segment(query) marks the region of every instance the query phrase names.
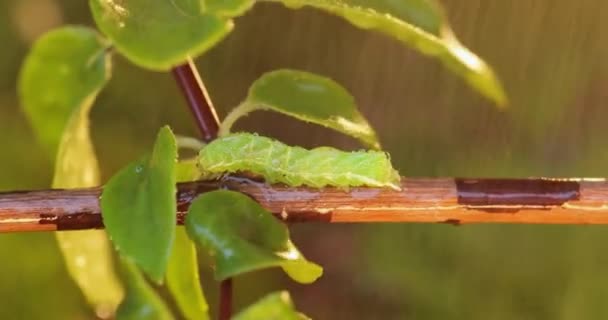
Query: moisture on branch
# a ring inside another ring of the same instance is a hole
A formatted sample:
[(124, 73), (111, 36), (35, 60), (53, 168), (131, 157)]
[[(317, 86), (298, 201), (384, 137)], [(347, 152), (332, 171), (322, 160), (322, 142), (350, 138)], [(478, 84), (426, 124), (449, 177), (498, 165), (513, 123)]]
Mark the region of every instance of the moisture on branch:
[[(317, 189), (302, 187), (297, 188), (267, 184), (239, 178), (229, 178), (222, 181), (182, 183), (178, 185), (177, 202), (178, 223), (182, 223), (190, 202), (199, 194), (220, 188), (227, 188), (245, 193), (253, 198), (279, 218), (291, 222), (406, 222), (463, 224), (468, 223), (526, 223), (549, 224), (608, 224), (608, 183), (603, 179), (584, 180), (576, 179), (420, 179), (403, 178), (401, 191), (371, 188), (353, 188), (349, 190), (334, 188)], [(100, 188), (88, 189), (25, 191), (0, 193), (0, 232), (45, 231), (103, 228), (99, 204)]]

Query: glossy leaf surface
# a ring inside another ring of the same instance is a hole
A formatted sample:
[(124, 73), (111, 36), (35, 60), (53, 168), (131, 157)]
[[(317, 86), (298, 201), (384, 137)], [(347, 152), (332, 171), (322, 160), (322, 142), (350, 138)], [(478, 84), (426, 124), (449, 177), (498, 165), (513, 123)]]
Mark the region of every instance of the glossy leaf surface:
[(83, 111), (86, 116), (97, 94), (110, 78), (110, 57), (106, 52), (107, 43), (93, 30), (85, 27), (64, 27), (49, 32), (41, 37), (35, 44), (26, 58), (20, 74), (19, 83), (19, 93), (22, 106), (39, 140), (49, 153), (50, 158), (54, 159), (65, 128), (76, 113)]
[(284, 291), (269, 294), (233, 317), (232, 320), (256, 320), (260, 319), (271, 320), (304, 320), (309, 318), (300, 313), (295, 310), (293, 303), (288, 292)]
[(328, 78), (306, 72), (294, 70), (279, 70), (267, 73), (253, 83), (249, 91), (247, 99), (228, 116), (222, 126), (221, 135), (227, 134), (235, 120), (253, 110), (272, 110), (305, 121), (321, 125), (333, 129), (361, 140), (364, 144), (373, 148), (381, 148), (375, 132), (363, 115), (359, 112), (354, 99), (345, 88)]
[(160, 131), (151, 154), (127, 166), (111, 178), (104, 188), (101, 200), (101, 206), (105, 226), (115, 246), (120, 253), (133, 261), (156, 282), (162, 282), (164, 277), (175, 235), (176, 215), (176, 203), (175, 199), (176, 187), (175, 167), (177, 155), (177, 149), (175, 139), (169, 127), (163, 127)]
[(191, 204), (185, 223), (189, 235), (214, 257), (216, 279), (221, 280), (241, 274), (270, 267), (282, 267), (289, 276), (296, 281), (303, 283), (311, 283), (321, 276), (322, 272), (321, 267), (305, 259), (289, 238), (289, 233), (285, 225), (280, 222), (253, 200), (241, 193), (223, 190), (202, 194)]
[(134, 0), (127, 1), (119, 0), (90, 0), (89, 3), (95, 20), (98, 26), (107, 37), (111, 39), (118, 51), (135, 63), (143, 67), (155, 70), (167, 70), (174, 66), (184, 63), (188, 58), (193, 58), (203, 53), (224, 38), (233, 28), (232, 22), (204, 9), (201, 1), (180, 0), (166, 1)]
[(424, 54), (438, 59), (452, 71), (466, 80), (468, 84), (482, 94), (496, 102), (499, 106), (507, 103), (506, 96), (500, 83), (493, 71), (484, 61), (461, 44), (454, 35), (439, 4), (432, 0), (406, 0), (402, 1), (384, 0), (265, 0), (275, 2), (280, 2), (291, 8), (297, 8), (308, 6), (342, 17), (354, 25), (363, 29), (373, 30), (387, 35)]

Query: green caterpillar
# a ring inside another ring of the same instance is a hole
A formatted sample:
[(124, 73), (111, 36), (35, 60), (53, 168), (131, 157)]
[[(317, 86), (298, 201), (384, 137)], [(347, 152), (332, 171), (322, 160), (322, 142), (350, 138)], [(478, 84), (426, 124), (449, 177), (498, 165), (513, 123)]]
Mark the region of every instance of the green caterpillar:
[(328, 147), (321, 147), (310, 150), (299, 147), (288, 146), (278, 141), (255, 134), (245, 133), (236, 133), (219, 138), (202, 148), (199, 154), (198, 163), (204, 177), (216, 177), (224, 173), (249, 172), (263, 176), (267, 182), (272, 183), (280, 182), (293, 187), (304, 185), (318, 188), (326, 186), (347, 187), (365, 186), (376, 187), (388, 187), (400, 190), (400, 177), (398, 173), (392, 166), (387, 153), (378, 151), (361, 151), (347, 152)]

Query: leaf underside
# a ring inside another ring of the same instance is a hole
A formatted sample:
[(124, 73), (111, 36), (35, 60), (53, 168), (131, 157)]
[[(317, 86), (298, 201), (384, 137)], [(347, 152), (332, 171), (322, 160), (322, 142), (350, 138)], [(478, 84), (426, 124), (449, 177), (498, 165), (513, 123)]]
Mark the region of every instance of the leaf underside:
[[(105, 85), (110, 77), (111, 56), (105, 49), (107, 45), (94, 30), (83, 27), (68, 26), (54, 30), (42, 36), (36, 43), (26, 58), (19, 81), (19, 91), (23, 107), (38, 139), (46, 149), (50, 158), (55, 158), (55, 169), (52, 187), (61, 189), (92, 187), (100, 184), (98, 163), (90, 136), (89, 123), (89, 113), (97, 94)], [(105, 232), (100, 230), (55, 232), (55, 235), (70, 274), (98, 315), (103, 318), (113, 315), (124, 294), (123, 289), (114, 270), (110, 244)]]

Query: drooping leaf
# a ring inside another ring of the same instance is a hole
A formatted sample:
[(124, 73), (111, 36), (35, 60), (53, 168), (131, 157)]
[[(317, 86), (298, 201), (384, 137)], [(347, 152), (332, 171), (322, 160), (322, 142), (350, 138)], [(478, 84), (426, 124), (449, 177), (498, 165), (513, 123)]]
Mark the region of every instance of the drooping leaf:
[(466, 80), (469, 85), (480, 93), (496, 102), (500, 106), (506, 104), (506, 96), (500, 83), (493, 71), (484, 61), (461, 44), (454, 35), (439, 4), (433, 0), (405, 0), (401, 1), (387, 0), (265, 0), (273, 2), (280, 2), (291, 8), (299, 8), (305, 6), (313, 7), (344, 18), (354, 25), (363, 29), (373, 30), (390, 36), (409, 46), (423, 54), (439, 59), (449, 69)]
[(216, 279), (221, 280), (244, 273), (271, 267), (281, 267), (294, 280), (303, 283), (311, 283), (321, 276), (323, 268), (306, 260), (290, 240), (287, 228), (252, 199), (240, 193), (226, 190), (219, 190), (201, 195), (191, 204), (185, 223), (189, 236), (194, 239), (214, 257)]
[(202, 289), (200, 283), (197, 258), (194, 243), (188, 237), (184, 227), (179, 226), (176, 230), (176, 236), (168, 266), (167, 273), (167, 285), (182, 313), (185, 319), (194, 320), (202, 320), (209, 319), (208, 310), (208, 306)]
[(309, 319), (308, 317), (296, 311), (289, 294), (287, 291), (282, 291), (269, 294), (233, 317), (232, 320), (257, 320), (261, 319), (270, 320), (302, 320)]
[(104, 223), (114, 245), (122, 255), (131, 259), (147, 274), (155, 281), (160, 283), (164, 277), (175, 235), (176, 215), (176, 203), (175, 199), (176, 187), (175, 166), (177, 154), (177, 149), (175, 139), (169, 127), (163, 127), (160, 131), (151, 154), (127, 166), (111, 178), (104, 188), (101, 200), (101, 206)]
[(51, 159), (55, 159), (58, 146), (62, 138), (63, 132), (71, 118), (82, 109), (86, 116), (99, 90), (106, 84), (110, 76), (110, 56), (106, 52), (107, 43), (93, 30), (88, 28), (70, 26), (51, 31), (41, 37), (35, 44), (26, 58), (20, 74), (19, 83), (19, 93), (22, 106), (35, 131), (36, 135), (48, 152)]
[[(55, 158), (55, 169), (52, 188), (75, 188), (99, 186), (99, 171), (96, 157), (89, 133), (89, 112), (96, 96), (110, 77), (110, 55), (105, 50), (106, 44), (93, 30), (82, 27), (65, 27), (48, 33), (39, 40), (26, 58), (20, 79), (19, 87), (24, 109), (37, 136), (51, 156)], [(56, 237), (70, 275), (81, 289), (85, 297), (95, 310), (98, 317), (105, 318), (113, 315), (124, 294), (122, 287), (115, 273), (109, 242), (104, 231), (96, 230), (55, 232)]]
[(388, 187), (399, 190), (400, 175), (392, 166), (388, 154), (380, 151), (358, 151), (348, 152), (328, 147), (321, 147), (310, 150), (295, 146), (291, 147), (270, 138), (248, 133), (236, 133), (216, 139), (199, 151), (199, 168), (204, 177), (213, 177), (224, 173), (249, 172), (263, 176), (267, 182), (272, 183), (280, 182), (292, 186), (298, 186), (305, 185), (315, 187), (333, 186), (342, 187), (369, 186), (374, 187)]
[(294, 70), (278, 70), (266, 74), (254, 82), (249, 91), (247, 99), (228, 116), (222, 126), (220, 135), (227, 134), (235, 120), (253, 110), (270, 110), (291, 116), (301, 120), (310, 122), (330, 128), (359, 139), (365, 144), (376, 149), (381, 148), (375, 132), (363, 115), (359, 112), (354, 99), (342, 86), (328, 78), (306, 72)]
[(126, 297), (120, 305), (117, 311), (116, 320), (172, 320), (174, 318), (167, 306), (150, 285), (147, 283), (145, 278), (135, 264), (125, 259), (122, 260), (123, 271), (127, 289)]
[(93, 16), (98, 26), (107, 37), (111, 39), (118, 51), (135, 63), (146, 68), (163, 71), (182, 63), (203, 53), (223, 39), (230, 32), (233, 27), (232, 21), (204, 9), (202, 1), (177, 0), (167, 1), (132, 0), (128, 1), (120, 0), (89, 0)]

